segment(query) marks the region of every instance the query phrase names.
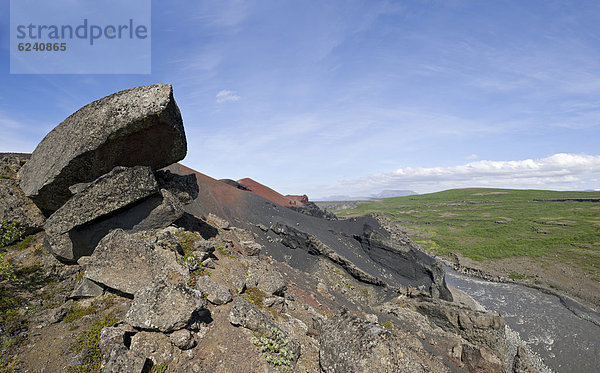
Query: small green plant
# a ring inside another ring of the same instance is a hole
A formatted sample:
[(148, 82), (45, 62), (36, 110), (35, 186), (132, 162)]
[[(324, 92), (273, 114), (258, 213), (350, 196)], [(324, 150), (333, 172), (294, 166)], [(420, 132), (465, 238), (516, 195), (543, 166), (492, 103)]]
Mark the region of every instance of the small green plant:
[(283, 332), (277, 328), (273, 327), (270, 329), (271, 335), (270, 337), (262, 336), (260, 338), (256, 337), (252, 338), (252, 343), (260, 348), (267, 362), (272, 366), (283, 370), (290, 366), (294, 357), (293, 353), (290, 348), (289, 341)]
[(390, 321), (386, 321), (388, 322), (383, 322), (379, 324), (386, 328), (390, 330), (392, 330), (393, 326), (392, 322)]
[(517, 273), (513, 271), (511, 271), (509, 275), (509, 278), (513, 280), (521, 280), (525, 278), (525, 275)]
[(68, 323), (70, 323), (83, 317), (87, 315), (93, 314), (97, 312), (97, 307), (93, 304), (87, 307), (83, 307), (77, 303), (75, 303), (67, 309), (66, 314), (63, 320)]
[(17, 372), (17, 368), (18, 360), (13, 358), (7, 357), (8, 353), (15, 344), (14, 339), (8, 339), (0, 344), (0, 373), (10, 373)]
[(10, 282), (16, 282), (15, 267), (11, 263), (4, 259), (6, 252), (2, 252), (1, 254), (0, 252), (0, 281), (2, 280), (6, 280)]
[(210, 276), (210, 272), (207, 271), (205, 266), (201, 263), (199, 261), (194, 255), (190, 253), (191, 254), (187, 254), (179, 260), (180, 264), (188, 268), (190, 277), (187, 284), (188, 286), (193, 288), (196, 286), (198, 278), (202, 276)]
[(163, 373), (167, 371), (168, 366), (165, 362), (160, 363), (160, 364), (152, 366), (151, 370), (149, 371), (152, 373)]
[(184, 253), (184, 256), (188, 256), (192, 253), (194, 246), (196, 242), (203, 239), (196, 233), (182, 230), (174, 234), (178, 239)]
[(216, 246), (217, 251), (224, 255), (225, 256), (231, 258), (235, 258), (235, 256), (228, 251), (224, 246)]
[(103, 328), (112, 326), (119, 321), (111, 312), (103, 318), (95, 322), (89, 330), (81, 334), (76, 340), (71, 347), (71, 350), (75, 353), (79, 355), (79, 365), (70, 367), (67, 369), (67, 373), (96, 373), (99, 371), (103, 356), (99, 344), (100, 333)]
[(0, 174), (0, 179), (14, 179), (11, 176), (4, 174)]
[(264, 292), (258, 288), (256, 287), (250, 287), (245, 290), (245, 291), (241, 296), (245, 299), (251, 303), (252, 303), (261, 308), (263, 307), (263, 303), (266, 296)]
[(0, 224), (0, 248), (5, 247), (11, 244), (16, 241), (19, 241), (23, 237), (24, 231), (22, 227), (18, 223), (14, 221), (5, 221)]
[(8, 250), (11, 250), (20, 251), (25, 249), (31, 245), (31, 244), (35, 239), (35, 235), (30, 235), (23, 238), (19, 241), (15, 242), (5, 248)]

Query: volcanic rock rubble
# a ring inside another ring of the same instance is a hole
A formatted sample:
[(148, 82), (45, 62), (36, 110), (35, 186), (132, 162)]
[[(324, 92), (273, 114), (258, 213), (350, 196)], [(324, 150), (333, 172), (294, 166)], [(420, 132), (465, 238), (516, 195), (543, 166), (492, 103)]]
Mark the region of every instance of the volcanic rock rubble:
[[(443, 268), (438, 261), (421, 251), (408, 237), (388, 227), (392, 224), (380, 215), (339, 221), (311, 204), (309, 208), (279, 205), (230, 180), (219, 181), (177, 164), (188, 152), (183, 122), (170, 85), (150, 85), (119, 92), (83, 107), (52, 130), (30, 156), (6, 155), (0, 163), (16, 177), (0, 181), (0, 220), (18, 223), (36, 236), (57, 261), (46, 266), (62, 273), (60, 286), (69, 293), (52, 301), (30, 300), (40, 306), (28, 316), (34, 330), (20, 356), (22, 371), (57, 371), (86, 365), (85, 357), (68, 347), (77, 335), (62, 325), (69, 310), (93, 304), (98, 311), (113, 314), (116, 319), (100, 331), (101, 372), (146, 372), (165, 368), (170, 372), (256, 372), (261, 371), (336, 372), (534, 372), (524, 348), (507, 339), (502, 316), (482, 309), (462, 293), (445, 285)], [(60, 356), (45, 357), (48, 351), (59, 351)], [(93, 322), (95, 314), (76, 322)]]

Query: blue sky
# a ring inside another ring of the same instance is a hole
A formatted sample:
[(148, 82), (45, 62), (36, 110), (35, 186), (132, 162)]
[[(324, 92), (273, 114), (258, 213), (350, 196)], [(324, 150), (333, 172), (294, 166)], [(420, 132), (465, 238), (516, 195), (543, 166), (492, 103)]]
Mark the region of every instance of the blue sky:
[(422, 193), (457, 187), (478, 186), (553, 189), (599, 189), (600, 181), (600, 4), (596, 1), (452, 1), (266, 1), (152, 1), (152, 75), (9, 75), (9, 0), (0, 0), (0, 151), (30, 152), (55, 125), (85, 104), (119, 90), (152, 83), (171, 83), (184, 120), (190, 150), (184, 164), (216, 178), (252, 178), (286, 194), (308, 194), (312, 199), (337, 194), (362, 196), (388, 189), (411, 189)]

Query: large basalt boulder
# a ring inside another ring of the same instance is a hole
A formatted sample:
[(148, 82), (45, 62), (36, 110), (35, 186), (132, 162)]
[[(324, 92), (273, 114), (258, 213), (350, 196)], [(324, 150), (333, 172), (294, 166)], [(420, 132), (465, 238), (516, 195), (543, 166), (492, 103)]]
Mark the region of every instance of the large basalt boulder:
[(232, 300), (232, 297), (229, 289), (206, 276), (202, 276), (197, 279), (196, 286), (201, 291), (206, 294), (207, 300), (213, 304), (218, 305), (226, 304)]
[(71, 263), (77, 261), (81, 256), (90, 256), (101, 239), (112, 230), (119, 228), (136, 231), (164, 228), (182, 216), (184, 212), (180, 200), (165, 189), (158, 190), (159, 186), (151, 171), (150, 167), (140, 166), (130, 168), (117, 166), (110, 172), (83, 187), (47, 220), (45, 246), (55, 257), (64, 262)]
[(59, 234), (66, 233), (74, 228), (85, 224), (154, 194), (158, 192), (158, 185), (150, 167), (137, 166), (135, 167), (116, 167), (111, 171), (97, 179), (71, 198), (60, 208), (48, 218), (45, 229), (47, 234)]
[(72, 185), (93, 180), (110, 171), (116, 166), (149, 166), (153, 169), (159, 169), (185, 158), (187, 147), (181, 115), (173, 97), (172, 85), (157, 84), (134, 88), (119, 92), (88, 104), (67, 118), (49, 133), (36, 148), (30, 159), (19, 171), (21, 189), (44, 211), (56, 211), (73, 195), (69, 189)]
[(272, 329), (277, 327), (275, 323), (272, 321), (255, 306), (241, 297), (235, 297), (232, 307), (229, 314), (229, 320), (232, 325), (239, 326), (261, 333), (267, 333)]
[(199, 316), (199, 311), (203, 310), (205, 306), (201, 292), (190, 288), (183, 284), (178, 284), (174, 285), (167, 282), (161, 282), (147, 285), (149, 286), (135, 293), (133, 302), (125, 318), (126, 322), (134, 327), (146, 330), (153, 330), (168, 333), (190, 326)]
[(268, 295), (275, 295), (282, 296), (286, 288), (286, 282), (281, 274), (263, 261), (256, 261), (250, 265), (247, 272), (248, 274), (245, 283), (246, 287), (257, 287)]
[[(152, 237), (152, 234), (145, 235), (140, 233), (136, 234), (117, 229), (108, 234), (99, 244), (87, 263), (84, 277), (124, 293), (132, 295), (144, 289), (154, 282), (165, 281), (172, 283), (186, 283), (189, 279), (189, 272), (177, 260), (176, 253), (161, 247), (162, 243), (156, 241), (156, 237)], [(162, 240), (176, 240), (172, 236)]]
[(130, 372), (131, 373), (141, 373), (150, 371), (151, 363), (144, 355), (137, 351), (129, 350), (125, 344), (125, 332), (115, 327), (106, 327), (101, 330), (99, 341), (99, 346), (103, 357), (100, 369), (100, 373)]

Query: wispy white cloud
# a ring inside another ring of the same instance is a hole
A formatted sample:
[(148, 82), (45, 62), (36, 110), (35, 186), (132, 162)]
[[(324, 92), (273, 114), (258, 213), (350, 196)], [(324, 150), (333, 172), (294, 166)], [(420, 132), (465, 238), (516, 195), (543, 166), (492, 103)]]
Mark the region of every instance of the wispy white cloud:
[(221, 27), (234, 28), (244, 21), (247, 17), (249, 12), (249, 7), (247, 2), (240, 0), (227, 0), (229, 1), (211, 2), (199, 2), (197, 13), (193, 18), (202, 22), (207, 26), (214, 27)]
[(23, 121), (0, 111), (0, 137), (3, 141), (0, 147), (0, 152), (28, 152), (32, 151), (40, 140), (43, 134), (32, 130), (32, 128), (39, 128), (43, 126), (38, 123), (30, 120), (28, 121)]
[(411, 189), (421, 192), (429, 192), (453, 188), (468, 187), (546, 188), (563, 189), (588, 189), (592, 187), (593, 177), (597, 177), (600, 173), (600, 155), (558, 153), (545, 158), (508, 161), (497, 161), (483, 160), (456, 166), (446, 167), (414, 168), (410, 167), (400, 168), (392, 172), (375, 174), (351, 180), (346, 180), (328, 191), (342, 190), (355, 195), (365, 195), (387, 189)]
[(478, 159), (480, 157), (476, 154), (472, 154), (466, 157), (465, 158), (465, 159), (472, 160)]
[(22, 127), (23, 125), (19, 122), (7, 116), (0, 112), (0, 129), (17, 129)]
[(216, 102), (219, 103), (234, 102), (239, 101), (241, 97), (238, 95), (236, 91), (226, 90), (222, 90), (217, 93), (216, 98)]

